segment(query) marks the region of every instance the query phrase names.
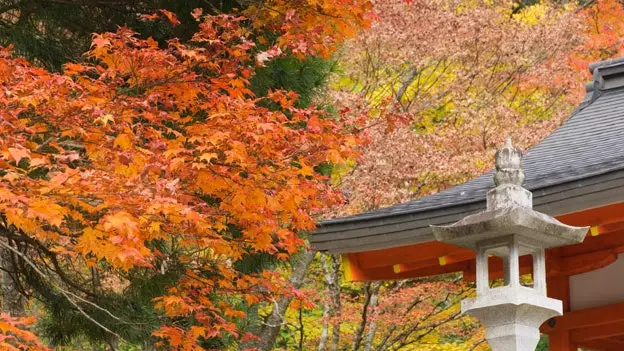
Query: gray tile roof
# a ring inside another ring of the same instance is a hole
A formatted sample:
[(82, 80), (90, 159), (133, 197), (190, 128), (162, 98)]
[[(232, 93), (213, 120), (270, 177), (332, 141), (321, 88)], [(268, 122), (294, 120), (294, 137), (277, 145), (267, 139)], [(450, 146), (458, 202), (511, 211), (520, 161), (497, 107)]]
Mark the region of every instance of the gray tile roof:
[[(525, 154), (523, 164), (526, 176), (525, 187), (533, 192), (538, 210), (541, 203), (544, 208), (546, 199), (539, 200), (541, 196), (553, 198), (554, 192), (564, 193), (558, 195), (562, 201), (566, 199), (566, 194), (572, 194), (591, 184), (595, 193), (603, 190), (614, 176), (608, 174), (624, 170), (624, 60), (614, 60), (593, 64), (594, 82), (589, 85), (587, 97), (563, 126)], [(434, 224), (449, 223), (470, 212), (475, 212), (483, 208), (487, 191), (493, 187), (492, 173), (489, 172), (477, 178), (444, 191), (409, 202), (353, 216), (329, 220), (320, 224), (318, 232), (309, 237), (315, 249), (345, 252), (396, 246), (432, 240), (427, 225)], [(621, 195), (624, 202), (624, 185), (610, 190), (611, 195)], [(558, 209), (553, 208), (543, 211), (552, 214), (562, 214), (563, 209), (560, 205)], [(570, 198), (568, 202), (581, 200)], [(594, 181), (602, 179), (599, 185)], [(608, 201), (618, 201), (619, 197)]]

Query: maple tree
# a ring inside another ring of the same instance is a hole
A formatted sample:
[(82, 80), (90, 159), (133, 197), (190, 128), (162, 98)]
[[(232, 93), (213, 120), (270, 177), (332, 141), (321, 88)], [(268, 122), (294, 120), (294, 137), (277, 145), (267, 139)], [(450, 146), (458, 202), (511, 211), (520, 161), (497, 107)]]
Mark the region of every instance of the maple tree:
[[(339, 3), (266, 2), (277, 14), (260, 23), (265, 8), (249, 8), (244, 16), (193, 14), (199, 22), (198, 30), (187, 43), (172, 38), (163, 49), (151, 38), (141, 39), (129, 28), (94, 36), (88, 63), (67, 63), (62, 74), (52, 73), (13, 56), (9, 48), (0, 52), (0, 78), (3, 82), (1, 132), (6, 137), (0, 142), (2, 175), (0, 190), (2, 248), (10, 253), (16, 269), (11, 276), (24, 294), (43, 300), (50, 312), (78, 316), (105, 338), (135, 342), (146, 337), (143, 321), (120, 315), (132, 292), (143, 287), (139, 283), (164, 281), (154, 299), (158, 313), (149, 321), (161, 327), (154, 333), (161, 347), (184, 350), (211, 348), (210, 339), (227, 337), (244, 341), (255, 337), (239, 332), (237, 323), (246, 318), (244, 307), (298, 293), (276, 272), (262, 270), (249, 272), (238, 265), (246, 256), (266, 255), (283, 262), (304, 246), (298, 232), (314, 229), (314, 214), (340, 201), (340, 195), (331, 187), (320, 168), (357, 157), (358, 137), (353, 133), (359, 122), (318, 109), (296, 107), (297, 94), (291, 91), (269, 91), (264, 98), (249, 90), (255, 67), (283, 53), (326, 56), (357, 27), (368, 25), (366, 1), (352, 1)], [(176, 16), (166, 10), (143, 18), (163, 18), (177, 25)], [(301, 35), (304, 24), (315, 30), (314, 35)], [(261, 40), (268, 50), (259, 49), (254, 40)]]
[[(256, 42), (260, 44), (272, 43), (274, 34), (280, 32), (290, 34), (280, 37), (280, 44), (284, 46), (301, 44), (305, 33), (318, 38), (323, 37), (323, 42), (318, 42), (315, 48), (309, 52), (329, 54), (341, 40), (356, 33), (350, 21), (355, 15), (367, 13), (371, 4), (359, 1), (319, 2), (293, 1), (226, 0), (129, 0), (125, 1), (111, 0), (60, 1), (56, 0), (0, 0), (0, 44), (14, 44), (16, 53), (54, 70), (59, 70), (68, 61), (81, 61), (81, 56), (90, 46), (92, 33), (113, 32), (119, 26), (129, 26), (143, 37), (152, 37), (163, 46), (168, 39), (177, 38), (183, 41), (190, 39), (197, 29), (197, 25), (192, 16), (192, 9), (201, 8), (207, 14), (240, 14), (243, 10), (254, 22), (256, 28), (263, 28), (261, 36), (265, 40)], [(165, 9), (180, 18), (174, 27), (158, 21), (147, 21), (136, 13), (157, 13), (159, 9)], [(293, 51), (302, 57), (307, 49), (304, 45)]]
[[(90, 48), (92, 33), (114, 32), (118, 26), (129, 26), (144, 38), (150, 37), (164, 45), (167, 40), (175, 37), (184, 40), (189, 39), (197, 29), (197, 25), (192, 16), (192, 9), (203, 8), (206, 13), (213, 14), (231, 13), (235, 8), (242, 9), (251, 1), (221, 0), (189, 0), (185, 1), (165, 0), (129, 0), (125, 1), (109, 0), (62, 1), (54, 0), (0, 0), (0, 41), (3, 45), (14, 44), (14, 53), (58, 72), (67, 61), (75, 62), (83, 60), (81, 55)], [(174, 27), (158, 21), (146, 21), (136, 14), (157, 12), (158, 9), (166, 9), (178, 17), (180, 23)]]
[(514, 12), (512, 4), (507, 2), (486, 3), (435, 1), (404, 2), (397, 0), (376, 3), (377, 21), (373, 29), (348, 42), (344, 49), (342, 58), (345, 74), (334, 83), (337, 89), (332, 101), (358, 113), (364, 110), (377, 117), (370, 120), (367, 130), (371, 140), (364, 153), (363, 160), (340, 179), (341, 185), (348, 195), (350, 205), (343, 209), (343, 214), (365, 211), (419, 197), (469, 179), (491, 167), (490, 160), (495, 148), (506, 135), (511, 135), (523, 149), (537, 142), (560, 124), (583, 94), (578, 73), (569, 67), (567, 58), (575, 47), (582, 43), (582, 22), (572, 6), (541, 2)]
[(377, 20), (373, 29), (348, 42), (342, 52), (341, 60), (345, 73), (334, 81), (333, 102), (357, 113), (368, 112), (377, 117), (369, 121), (367, 132), (371, 139), (360, 162), (345, 169), (335, 177), (349, 197), (349, 205), (334, 215), (361, 212), (420, 197), (472, 178), (490, 168), (494, 150), (508, 134), (524, 149), (530, 148), (559, 126), (583, 97), (585, 82), (591, 79), (588, 66), (591, 62), (620, 56), (623, 52), (622, 4), (613, 0), (602, 0), (581, 5), (573, 2), (558, 4), (542, 1), (522, 6), (508, 2), (487, 3), (432, 1), (403, 2), (398, 0), (375, 3)]
[(48, 351), (49, 349), (40, 341), (36, 335), (26, 330), (29, 327), (34, 323), (35, 319), (31, 317), (29, 318), (16, 318), (3, 313), (0, 317), (0, 344), (3, 350), (11, 351), (24, 350), (37, 350)]
[(584, 8), (579, 13), (584, 22), (583, 31), (585, 39), (582, 45), (574, 51), (571, 57), (571, 64), (579, 71), (585, 74), (585, 79), (591, 79), (590, 74), (588, 69), (589, 63), (600, 60), (621, 57), (624, 53), (624, 25), (621, 20), (624, 15), (624, 8), (620, 2), (612, 0), (600, 0), (595, 2), (591, 2)]

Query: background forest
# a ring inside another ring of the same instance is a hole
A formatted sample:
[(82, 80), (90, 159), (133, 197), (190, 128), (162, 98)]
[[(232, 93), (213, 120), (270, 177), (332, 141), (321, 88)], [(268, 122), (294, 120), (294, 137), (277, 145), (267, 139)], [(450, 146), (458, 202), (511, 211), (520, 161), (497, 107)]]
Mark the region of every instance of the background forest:
[(621, 56), (624, 52), (624, 4), (617, 0), (568, 1), (326, 0), (144, 0), (0, 0), (0, 76), (3, 92), (0, 97), (0, 263), (2, 270), (2, 310), (0, 344), (7, 350), (238, 350), (487, 350), (478, 321), (459, 314), (459, 301), (474, 292), (458, 275), (386, 282), (354, 283), (344, 276), (340, 256), (310, 252), (305, 239), (321, 219), (368, 211), (421, 197), (467, 180), (490, 169), (494, 151), (508, 134), (522, 150), (531, 147), (560, 126), (584, 97), (589, 62)]

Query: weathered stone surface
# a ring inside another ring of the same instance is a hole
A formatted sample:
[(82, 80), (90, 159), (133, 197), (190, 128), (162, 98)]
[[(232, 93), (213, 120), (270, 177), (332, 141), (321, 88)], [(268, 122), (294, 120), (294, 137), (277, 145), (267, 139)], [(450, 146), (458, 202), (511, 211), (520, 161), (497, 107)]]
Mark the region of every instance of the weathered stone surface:
[(511, 137), (507, 137), (504, 147), (497, 151), (495, 157), (495, 165), (497, 172), (495, 173), (494, 180), (497, 186), (505, 184), (512, 184), (520, 186), (524, 183), (525, 175), (521, 167), (522, 163), (522, 151), (512, 146)]
[(542, 248), (546, 248), (572, 244), (582, 242), (590, 227), (573, 227), (564, 224), (552, 217), (524, 207), (509, 207), (490, 211), (486, 211), (469, 216), (449, 226), (431, 226), (432, 230), (436, 240), (475, 250), (478, 241), (480, 241), (513, 234)]
[(517, 207), (532, 208), (532, 194), (527, 190), (515, 184), (502, 184), (489, 191), (487, 195), (487, 206), (486, 210), (490, 211), (493, 210), (511, 207)]
[(542, 296), (533, 289), (524, 287), (515, 288), (507, 286), (491, 289), (488, 294), (472, 299), (462, 301), (462, 312), (470, 314), (479, 319), (486, 328), (486, 337), (490, 346), (493, 350), (510, 351), (508, 350), (529, 351), (534, 351), (540, 337), (539, 326), (545, 321), (562, 313), (562, 305), (561, 301)]

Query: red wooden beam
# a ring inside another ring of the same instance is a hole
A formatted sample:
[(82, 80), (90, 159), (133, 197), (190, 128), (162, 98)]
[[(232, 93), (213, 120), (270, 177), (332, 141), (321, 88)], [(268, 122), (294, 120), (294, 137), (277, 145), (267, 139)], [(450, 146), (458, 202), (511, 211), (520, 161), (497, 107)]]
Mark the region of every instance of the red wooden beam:
[(615, 232), (621, 232), (624, 228), (624, 222), (615, 222), (617, 223), (603, 224), (605, 225), (595, 226), (591, 226), (589, 231), (588, 236), (594, 236), (603, 235)]
[(609, 205), (598, 208), (590, 209), (557, 217), (558, 220), (565, 224), (575, 226), (599, 226), (624, 221), (624, 203), (618, 203), (616, 204)]
[[(547, 294), (549, 297), (558, 299), (562, 301), (562, 307), (564, 314), (568, 312), (570, 308), (569, 297), (569, 276), (551, 276), (547, 278)], [(556, 330), (549, 333), (549, 350), (554, 351), (577, 351), (577, 346), (573, 342), (570, 336), (570, 332), (567, 330)], [(545, 323), (546, 326), (549, 323)]]
[(570, 257), (556, 258), (551, 258), (547, 263), (548, 270), (547, 274), (552, 275), (574, 275), (591, 271), (604, 267), (614, 262), (617, 258), (617, 253), (616, 249), (606, 249), (608, 250), (597, 251)]
[[(541, 331), (545, 333), (551, 333), (561, 331), (567, 331), (575, 329), (580, 329), (590, 327), (601, 326), (605, 324), (618, 323), (624, 323), (624, 303), (619, 303), (610, 305), (591, 308), (575, 311), (567, 312), (562, 316), (555, 318), (555, 323), (552, 328), (547, 322), (541, 327)], [(549, 296), (556, 297), (551, 295), (549, 290)]]
[(343, 255), (343, 268), (345, 272), (345, 279), (353, 281), (368, 281), (401, 279), (405, 279), (417, 277), (422, 277), (460, 272), (468, 268), (469, 261), (463, 261), (444, 265), (440, 265), (436, 260), (437, 265), (433, 265), (433, 262), (425, 267), (419, 268), (410, 266), (410, 270), (401, 270), (400, 267), (389, 266), (370, 269), (362, 270), (355, 258), (350, 253)]
[(561, 247), (550, 250), (552, 253), (562, 257), (569, 256), (574, 256), (586, 253), (605, 250), (607, 249), (624, 247), (624, 231), (620, 231), (592, 237), (588, 235), (582, 243)]
[(599, 340), (584, 341), (577, 346), (581, 346), (584, 350), (601, 351), (620, 351), (624, 350), (624, 342), (616, 340), (610, 339), (603, 339)]
[[(374, 276), (376, 280), (400, 279), (421, 277), (454, 272), (452, 268), (461, 268), (467, 281), (474, 281), (474, 252), (464, 249), (438, 242), (433, 242), (409, 246), (395, 252), (394, 249), (347, 254), (354, 269), (352, 277), (362, 282), (366, 276)], [(620, 231), (593, 237), (588, 236), (583, 243), (547, 250), (547, 275), (573, 275), (601, 268), (613, 262), (616, 258), (618, 253), (624, 252), (624, 231)], [(490, 263), (490, 275), (493, 279), (502, 277), (502, 263), (494, 261)], [(530, 256), (525, 256), (520, 259), (522, 274), (532, 273), (532, 261)], [(406, 254), (407, 250), (411, 252), (410, 259)]]
[(435, 241), (412, 245), (380, 250), (362, 252), (354, 254), (362, 269), (367, 269), (391, 266), (398, 264), (413, 264), (421, 262), (432, 261), (437, 262), (438, 258), (447, 256), (462, 255), (464, 256), (472, 254), (470, 258), (474, 258), (474, 253), (470, 250), (447, 244)]
[[(345, 270), (348, 266), (347, 277), (355, 281), (366, 281), (368, 277), (375, 277), (374, 280), (384, 280), (412, 278), (463, 271), (465, 281), (474, 281), (475, 277), (474, 258), (474, 252), (468, 251), (464, 252), (453, 252), (446, 256), (434, 257), (406, 263), (401, 263), (390, 266), (382, 266), (371, 268), (362, 261), (362, 256), (355, 254), (344, 255), (349, 259), (342, 258), (345, 263)], [(624, 247), (613, 247), (608, 249), (566, 257), (558, 257), (549, 253), (547, 257), (547, 276), (554, 276), (561, 275), (566, 276), (578, 274), (602, 268), (614, 262), (617, 258), (617, 254), (623, 251)], [(489, 257), (490, 279), (499, 279), (503, 277), (503, 267), (502, 260), (496, 257)], [(520, 256), (520, 274), (531, 274), (533, 268), (531, 255)]]
[(594, 340), (605, 339), (624, 335), (624, 320), (619, 322), (612, 322), (607, 324), (603, 324), (590, 327), (586, 327), (572, 330), (570, 333), (571, 339), (578, 343), (582, 343), (584, 341), (590, 341)]

